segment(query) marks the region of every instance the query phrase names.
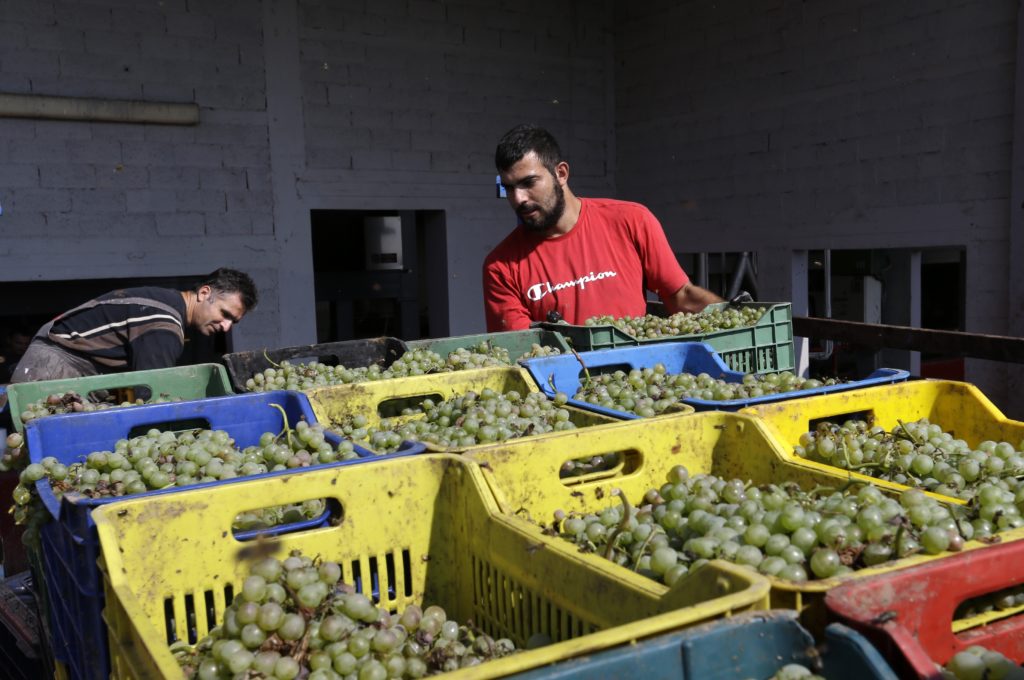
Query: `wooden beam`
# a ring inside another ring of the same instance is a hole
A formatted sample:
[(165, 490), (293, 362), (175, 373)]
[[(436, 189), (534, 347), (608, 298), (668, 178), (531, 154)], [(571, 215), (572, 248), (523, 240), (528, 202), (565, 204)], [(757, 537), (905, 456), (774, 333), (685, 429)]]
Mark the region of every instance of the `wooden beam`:
[(80, 121), (85, 122), (103, 122), (170, 125), (196, 125), (199, 121), (199, 109), (196, 103), (175, 103), (34, 95), (0, 93), (0, 117)]
[(952, 356), (968, 357), (1013, 363), (1024, 363), (1024, 338), (875, 324), (810, 317), (794, 317), (793, 322), (794, 335), (808, 338), (833, 340), (873, 348), (886, 348), (912, 350)]

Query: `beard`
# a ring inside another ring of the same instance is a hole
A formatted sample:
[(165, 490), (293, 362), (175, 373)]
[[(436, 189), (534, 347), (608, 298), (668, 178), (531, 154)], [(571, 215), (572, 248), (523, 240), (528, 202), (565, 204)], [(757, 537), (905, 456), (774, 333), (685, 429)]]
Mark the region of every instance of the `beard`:
[[(534, 232), (545, 232), (558, 223), (564, 213), (566, 204), (563, 188), (557, 182), (554, 186), (554, 201), (549, 210), (539, 205), (530, 206), (517, 212), (524, 227), (528, 230)], [(529, 212), (534, 209), (537, 214), (530, 218), (525, 218), (521, 212)]]

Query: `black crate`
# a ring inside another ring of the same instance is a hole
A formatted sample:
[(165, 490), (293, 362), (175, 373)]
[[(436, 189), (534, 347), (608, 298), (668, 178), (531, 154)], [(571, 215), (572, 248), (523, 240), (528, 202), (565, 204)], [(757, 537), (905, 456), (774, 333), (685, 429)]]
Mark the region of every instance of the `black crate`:
[(246, 392), (245, 382), (251, 377), (285, 360), (295, 364), (316, 361), (328, 365), (342, 365), (350, 368), (365, 367), (376, 364), (385, 369), (406, 352), (407, 348), (403, 341), (392, 337), (373, 338), (271, 349), (231, 353), (223, 356), (223, 362), (227, 367), (233, 387), (238, 392)]

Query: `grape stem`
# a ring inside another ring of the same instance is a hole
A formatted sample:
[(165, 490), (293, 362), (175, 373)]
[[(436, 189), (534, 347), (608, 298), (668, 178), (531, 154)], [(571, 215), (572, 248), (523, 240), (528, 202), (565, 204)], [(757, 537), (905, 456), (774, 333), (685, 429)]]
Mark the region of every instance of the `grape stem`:
[(582, 366), (585, 378), (583, 386), (585, 388), (589, 388), (591, 381), (591, 377), (587, 366), (583, 360), (578, 352), (574, 348), (570, 347), (570, 350), (580, 364)]
[(290, 448), (294, 451), (294, 446), (292, 437), (292, 433), (285, 410), (280, 404), (267, 404), (272, 408), (279, 410), (282, 416), (284, 427), (281, 433), (277, 435), (279, 439), (282, 435), (286, 435), (287, 441)]
[(264, 359), (269, 363), (275, 368), (281, 368), (280, 364), (274, 361), (268, 356), (266, 347), (263, 351)]
[(620, 489), (616, 488), (611, 491), (611, 495), (618, 496), (623, 506), (623, 517), (612, 534), (609, 539), (603, 555), (606, 559), (610, 559), (613, 552), (615, 543), (618, 538), (627, 527), (633, 509), (625, 494)]
[(897, 419), (897, 423), (904, 434), (914, 445), (920, 446), (920, 442), (908, 431), (905, 425), (901, 419)]
[(631, 569), (635, 572), (639, 569), (640, 560), (643, 556), (646, 549), (650, 543), (656, 532), (652, 530), (641, 544), (637, 553), (637, 558)]

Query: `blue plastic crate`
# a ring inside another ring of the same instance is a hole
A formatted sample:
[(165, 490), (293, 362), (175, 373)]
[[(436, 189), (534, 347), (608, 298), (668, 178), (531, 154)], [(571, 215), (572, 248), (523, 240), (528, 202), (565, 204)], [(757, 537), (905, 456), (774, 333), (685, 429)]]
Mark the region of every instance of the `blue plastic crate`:
[[(302, 418), (311, 423), (317, 422), (305, 394), (297, 392), (274, 391), (74, 414), (47, 417), (27, 423), (26, 436), (32, 463), (50, 455), (65, 464), (81, 461), (89, 452), (112, 449), (115, 442), (133, 432), (141, 434), (152, 427), (169, 430), (199, 427), (226, 430), (241, 448), (256, 444), (263, 433), (283, 429), (281, 413), (270, 404), (282, 406), (292, 426)], [(71, 678), (108, 678), (110, 670), (106, 628), (101, 617), (104, 597), (102, 579), (96, 563), (101, 551), (91, 513), (96, 507), (122, 499), (58, 499), (46, 478), (36, 482), (36, 490), (52, 519), (41, 528), (41, 556), (48, 601), (54, 657), (66, 665)], [(240, 541), (260, 533), (266, 535), (315, 526), (327, 520), (327, 515), (269, 530), (238, 532)], [(229, 480), (158, 490), (132, 496), (155, 495), (232, 483), (243, 483), (253, 477), (239, 477)], [(381, 458), (361, 446), (354, 447), (360, 459), (326, 464), (332, 468)], [(422, 453), (423, 446), (416, 443), (388, 456)], [(259, 477), (301, 474), (306, 468), (267, 473)], [(328, 441), (336, 445), (342, 438), (326, 431)]]
[[(734, 383), (742, 382), (744, 373), (731, 370), (708, 343), (662, 343), (651, 345), (579, 353), (579, 359), (573, 355), (563, 355), (526, 360), (522, 362), (542, 391), (551, 397), (558, 391), (570, 396), (569, 403), (575, 406), (622, 419), (635, 419), (640, 417), (631, 413), (603, 407), (573, 398), (585, 377), (582, 361), (589, 371), (605, 373), (620, 369), (625, 371), (652, 367), (658, 363), (663, 364), (669, 374), (688, 373), (693, 374), (708, 373), (711, 377)], [(749, 406), (904, 381), (909, 378), (909, 371), (884, 368), (875, 371), (865, 379), (833, 385), (750, 398), (718, 401), (689, 398), (680, 399), (681, 403), (689, 405), (698, 411), (715, 410), (736, 411)]]
[(815, 670), (829, 680), (897, 680), (897, 676), (878, 652), (860, 634), (838, 623), (826, 627), (824, 644), (817, 649), (811, 635), (798, 623), (796, 612), (778, 611), (742, 614), (732, 618), (647, 639), (625, 646), (555, 664), (531, 672), (510, 676), (519, 680), (591, 680), (629, 678), (643, 678), (647, 680), (733, 680), (737, 678), (769, 678), (786, 664), (798, 663)]

